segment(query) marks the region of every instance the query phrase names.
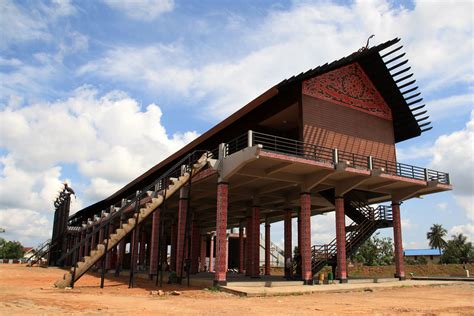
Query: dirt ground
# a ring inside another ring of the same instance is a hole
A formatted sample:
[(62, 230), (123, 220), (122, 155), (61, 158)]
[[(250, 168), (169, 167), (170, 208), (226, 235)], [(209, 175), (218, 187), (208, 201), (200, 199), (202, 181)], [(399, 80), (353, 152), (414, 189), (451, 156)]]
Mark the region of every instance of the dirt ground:
[(177, 289), (182, 293), (178, 296), (166, 295), (162, 296), (150, 295), (150, 290), (156, 290), (154, 283), (144, 280), (137, 280), (137, 288), (128, 289), (127, 278), (107, 279), (105, 289), (99, 289), (100, 278), (95, 275), (89, 274), (81, 278), (73, 290), (52, 288), (52, 285), (57, 278), (62, 276), (65, 271), (54, 268), (31, 268), (20, 265), (0, 265), (0, 315), (29, 314), (87, 314), (194, 315), (297, 315), (331, 314), (335, 315), (348, 314), (453, 314), (474, 315), (474, 284), (460, 284), (439, 286), (417, 286), (381, 289), (376, 288), (364, 291), (345, 293), (320, 293), (301, 295), (251, 298), (239, 297), (229, 294), (200, 289), (175, 286), (164, 288), (165, 292)]

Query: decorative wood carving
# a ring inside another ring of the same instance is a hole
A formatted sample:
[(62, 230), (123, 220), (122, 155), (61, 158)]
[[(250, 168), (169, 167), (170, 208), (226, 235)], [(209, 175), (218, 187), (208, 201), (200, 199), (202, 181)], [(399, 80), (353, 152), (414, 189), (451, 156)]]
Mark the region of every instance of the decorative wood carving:
[(358, 63), (354, 63), (335, 70), (307, 80), (303, 82), (302, 91), (303, 94), (326, 100), (371, 114), (388, 120), (392, 120), (391, 110), (363, 70)]

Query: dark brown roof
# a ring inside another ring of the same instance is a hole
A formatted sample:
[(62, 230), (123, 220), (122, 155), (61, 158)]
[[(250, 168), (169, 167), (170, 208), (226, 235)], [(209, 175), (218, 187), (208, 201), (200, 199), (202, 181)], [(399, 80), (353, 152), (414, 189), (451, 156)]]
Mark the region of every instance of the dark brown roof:
[[(112, 204), (116, 203), (159, 176), (171, 164), (195, 149), (213, 149), (213, 147), (203, 148), (203, 146), (217, 146), (217, 135), (226, 129), (235, 126), (240, 119), (269, 101), (286, 92), (293, 87), (300, 87), (302, 81), (356, 62), (360, 64), (392, 110), (394, 127), (395, 141), (398, 142), (421, 135), (421, 127), (426, 124), (419, 125), (415, 115), (409, 107), (410, 103), (404, 98), (405, 91), (415, 91), (416, 87), (411, 89), (404, 82), (395, 76), (402, 75), (408, 70), (399, 71), (396, 66), (393, 76), (389, 70), (393, 67), (390, 63), (395, 61), (395, 65), (398, 65), (397, 58), (392, 58), (392, 54), (401, 49), (397, 48), (390, 52), (379, 53), (397, 43), (401, 40), (397, 38), (367, 49), (362, 49), (336, 61), (322, 65), (308, 71), (284, 80), (269, 89), (255, 99), (191, 142), (175, 153), (159, 163), (115, 193), (109, 197), (86, 208), (72, 215), (70, 219), (87, 218)], [(382, 58), (388, 56), (389, 61), (385, 62)], [(396, 83), (401, 81), (400, 88)], [(402, 66), (407, 62), (401, 62)], [(415, 82), (407, 82), (411, 85)], [(399, 90), (408, 87), (403, 91)]]

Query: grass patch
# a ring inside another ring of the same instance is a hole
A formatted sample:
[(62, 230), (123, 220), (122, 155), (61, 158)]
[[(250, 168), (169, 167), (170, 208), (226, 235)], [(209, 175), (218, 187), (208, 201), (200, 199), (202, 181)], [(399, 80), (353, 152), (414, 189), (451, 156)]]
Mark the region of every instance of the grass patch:
[(219, 292), (220, 290), (218, 286), (214, 285), (207, 288), (207, 290), (211, 292)]

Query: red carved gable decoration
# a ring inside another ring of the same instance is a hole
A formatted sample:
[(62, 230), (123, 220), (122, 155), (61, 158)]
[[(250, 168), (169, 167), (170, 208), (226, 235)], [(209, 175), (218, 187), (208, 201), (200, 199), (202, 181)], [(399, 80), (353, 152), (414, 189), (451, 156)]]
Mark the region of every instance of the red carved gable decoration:
[(315, 97), (365, 112), (388, 120), (392, 120), (391, 110), (358, 63), (354, 63), (335, 70), (307, 80), (303, 82), (302, 91), (303, 94)]

